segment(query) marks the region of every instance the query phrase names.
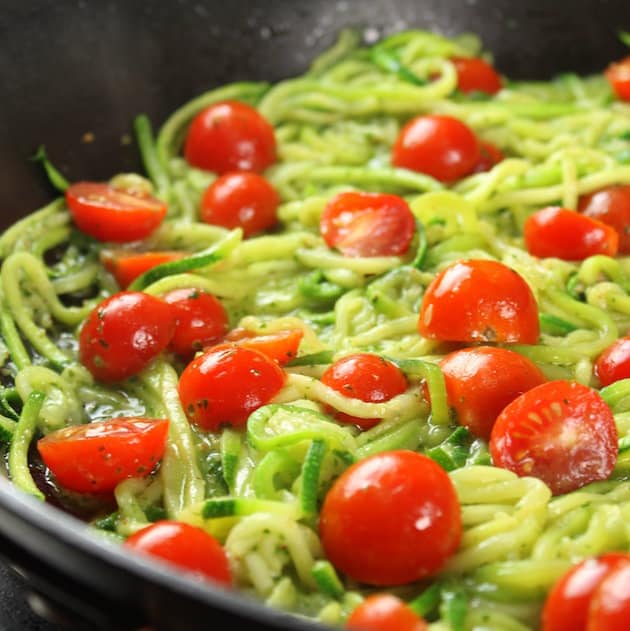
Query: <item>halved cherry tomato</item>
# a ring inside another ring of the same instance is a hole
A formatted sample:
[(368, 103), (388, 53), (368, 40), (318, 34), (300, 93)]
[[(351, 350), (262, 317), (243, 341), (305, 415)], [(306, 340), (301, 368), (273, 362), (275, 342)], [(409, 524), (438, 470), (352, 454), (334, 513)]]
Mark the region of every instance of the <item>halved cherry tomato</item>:
[(480, 58), (473, 58), (455, 57), (450, 60), (454, 63), (457, 73), (458, 82), (457, 87), (462, 93), (483, 92), (490, 95), (497, 93), (502, 87), (502, 82), (501, 78), (492, 65)]
[(597, 588), (590, 603), (588, 621), (585, 631), (627, 631), (630, 614), (630, 562), (626, 562), (613, 570), (606, 575)]
[(180, 399), (190, 421), (206, 430), (217, 431), (223, 426), (241, 427), (245, 424), (249, 415), (263, 405), (267, 404), (284, 385), (285, 375), (281, 368), (271, 359), (259, 351), (232, 344), (222, 344), (208, 350), (202, 355), (194, 359), (185, 369), (180, 377), (179, 386)]
[(393, 195), (357, 192), (344, 192), (333, 197), (324, 208), (320, 221), (320, 233), (329, 247), (338, 249), (346, 256), (354, 257), (363, 256), (394, 256), (404, 254), (408, 249), (415, 231), (415, 219), (407, 203), (400, 197)]
[(545, 383), (524, 393), (507, 406), (498, 417), (493, 428), (489, 445), (494, 464), (512, 471), (520, 476), (531, 476), (539, 478), (547, 484), (555, 495), (567, 493), (592, 482), (607, 479), (614, 468), (618, 450), (618, 433), (611, 410), (596, 390), (578, 383), (559, 380)]
[(347, 620), (346, 628), (355, 631), (427, 631), (428, 627), (425, 621), (419, 616), (402, 600), (392, 594), (373, 594), (365, 599), (361, 604), (357, 606)]
[(122, 191), (104, 183), (79, 182), (68, 187), (65, 194), (68, 207), (75, 223), (80, 230), (100, 241), (127, 242), (143, 239), (153, 232), (162, 222), (168, 210), (163, 202), (149, 195), (137, 195)]
[(163, 560), (185, 571), (193, 573), (196, 577), (214, 582), (229, 587), (233, 584), (227, 556), (220, 543), (213, 537), (201, 528), (183, 522), (163, 520), (154, 523), (140, 530), (132, 535), (125, 541), (124, 546), (137, 552)]
[(622, 379), (630, 378), (630, 337), (625, 337), (617, 340), (606, 349), (597, 359), (595, 365), (595, 373), (599, 380), (602, 386), (607, 386)]
[(438, 274), (427, 289), (421, 305), (418, 327), (420, 334), (426, 337), (445, 341), (476, 342), (519, 343), (532, 344), (537, 342), (539, 334), (539, 324), (537, 304), (534, 295), (524, 279), (515, 271), (500, 262), (489, 260), (467, 260), (454, 263)]
[(170, 349), (177, 354), (187, 357), (220, 340), (228, 329), (228, 316), (221, 302), (214, 296), (202, 290), (190, 288), (172, 290), (163, 296), (163, 300), (172, 307), (176, 321), (176, 326), (174, 334), (169, 345)]
[(454, 181), (472, 173), (480, 157), (480, 152), (478, 139), (470, 128), (458, 119), (444, 115), (424, 115), (413, 119), (406, 124), (400, 133), (393, 147), (392, 154), (392, 164), (397, 167), (401, 167), (427, 174), (443, 182)]
[(119, 292), (98, 304), (86, 319), (79, 337), (79, 359), (90, 371), (95, 378), (104, 382), (113, 382), (120, 381), (138, 373), (166, 348), (174, 334), (176, 322), (172, 307), (163, 301), (148, 294), (140, 292)]
[(445, 378), (449, 405), (456, 410), (458, 422), (477, 436), (488, 440), (495, 421), (502, 410), (519, 395), (546, 381), (544, 374), (531, 360), (513, 351), (496, 347), (481, 346), (458, 350), (444, 357), (439, 363)]
[(277, 207), (279, 203), (278, 193), (266, 179), (256, 173), (231, 172), (221, 176), (207, 188), (202, 198), (201, 205), (201, 218), (204, 222), (229, 228), (242, 227), (245, 238), (271, 227), (277, 222)]
[(503, 160), (504, 156), (500, 149), (490, 142), (479, 141), (480, 156), (473, 170), (473, 173), (479, 173), (489, 171), (497, 164)]
[(609, 65), (605, 71), (605, 75), (617, 97), (622, 100), (630, 101), (630, 56)]
[(223, 101), (212, 104), (195, 116), (188, 131), (184, 151), (186, 160), (193, 166), (220, 174), (230, 171), (247, 171), (262, 172), (276, 161), (276, 145), (273, 127), (252, 107), (239, 101)]
[(280, 330), (269, 334), (259, 335), (249, 330), (242, 328), (236, 328), (229, 332), (225, 337), (226, 341), (235, 343), (246, 348), (250, 348), (263, 353), (275, 361), (282, 366), (286, 364), (297, 356), (299, 346), (304, 334), (303, 330), (297, 329)]
[(461, 536), (461, 510), (453, 485), (447, 473), (431, 459), (419, 453), (401, 450), (379, 453), (359, 461), (348, 468), (334, 483), (325, 498), (320, 516), (319, 531), (327, 558), (342, 572), (357, 581), (374, 585), (398, 585), (422, 579), (436, 574), (458, 547)]
[(571, 261), (583, 260), (591, 256), (600, 254), (614, 257), (617, 253), (619, 238), (616, 230), (602, 222), (574, 211), (559, 207), (547, 207), (528, 217), (524, 226), (524, 235), (527, 251), (531, 254), (538, 257), (554, 257)]
[(150, 252), (130, 252), (122, 250), (103, 250), (101, 253), (101, 261), (107, 270), (114, 275), (118, 284), (122, 289), (126, 289), (135, 279), (147, 271), (158, 265), (183, 258), (185, 254), (181, 252), (170, 251)]
[(619, 185), (609, 187), (581, 197), (578, 204), (578, 211), (589, 217), (596, 219), (610, 226), (616, 230), (619, 236), (619, 253), (630, 254), (630, 185)]
[(38, 441), (37, 448), (43, 460), (61, 486), (72, 491), (87, 493), (104, 493), (113, 491), (120, 482), (131, 477), (145, 477), (150, 474), (162, 457), (165, 449), (169, 423), (167, 419), (117, 418), (109, 421), (99, 421), (83, 425), (67, 427), (53, 432)]
[[(349, 398), (354, 398), (366, 402), (377, 403), (386, 401), (406, 391), (408, 384), (406, 377), (396, 365), (380, 356), (368, 353), (360, 353), (343, 357), (330, 366), (321, 378), (322, 383)], [(335, 417), (339, 422), (357, 425), (363, 429), (368, 429), (378, 424), (381, 419), (377, 418), (359, 418), (340, 412), (336, 412)]]
[(630, 555), (622, 553), (608, 553), (595, 558), (588, 559), (574, 566), (568, 571), (555, 583), (546, 600), (542, 614), (542, 626), (541, 631), (586, 631), (591, 601), (595, 592), (604, 579), (615, 569), (630, 562)]

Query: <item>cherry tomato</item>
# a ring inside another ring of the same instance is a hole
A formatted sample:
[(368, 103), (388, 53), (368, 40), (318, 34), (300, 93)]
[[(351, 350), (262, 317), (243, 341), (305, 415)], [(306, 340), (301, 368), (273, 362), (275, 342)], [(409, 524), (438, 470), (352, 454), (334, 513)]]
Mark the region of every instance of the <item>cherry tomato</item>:
[(595, 592), (590, 604), (588, 620), (586, 631), (627, 631), (630, 614), (630, 560), (608, 573), (601, 582)]
[(166, 444), (169, 423), (167, 419), (117, 418), (109, 421), (99, 421), (83, 425), (67, 427), (53, 432), (38, 441), (37, 448), (43, 460), (61, 486), (70, 490), (83, 493), (104, 493), (113, 491), (120, 482), (131, 477), (145, 477), (150, 474), (163, 455)]
[(427, 289), (421, 305), (418, 327), (420, 334), (425, 337), (447, 341), (472, 342), (520, 343), (531, 344), (538, 342), (539, 326), (537, 303), (531, 290), (524, 279), (515, 271), (500, 262), (489, 260), (468, 260), (454, 263), (438, 274)]
[(630, 55), (620, 61), (610, 64), (604, 73), (606, 77), (617, 97), (622, 100), (630, 101)]
[(564, 260), (575, 261), (582, 260), (594, 255), (600, 254), (614, 257), (617, 253), (618, 249), (619, 236), (613, 228), (598, 220), (568, 209), (557, 207), (547, 207), (528, 217), (524, 226), (524, 234), (527, 251), (531, 254), (538, 257), (556, 257)]
[(276, 161), (276, 145), (273, 127), (252, 106), (236, 101), (223, 101), (212, 104), (195, 116), (188, 131), (184, 152), (186, 160), (193, 166), (220, 174), (230, 171), (247, 171), (262, 172)]
[(183, 522), (164, 520), (154, 523), (140, 530), (125, 540), (124, 546), (142, 554), (158, 558), (188, 572), (192, 572), (196, 577), (226, 586), (231, 587), (232, 579), (227, 556), (220, 543), (213, 537), (202, 529)]
[[(408, 384), (406, 377), (395, 364), (376, 355), (365, 353), (344, 356), (328, 368), (321, 378), (322, 383), (347, 397), (373, 403), (385, 402), (406, 391)], [(377, 418), (368, 419), (355, 417), (338, 411), (334, 416), (340, 422), (357, 425), (363, 429), (368, 429), (379, 423), (381, 419)]]
[(404, 254), (408, 249), (415, 231), (415, 219), (407, 203), (400, 197), (393, 195), (357, 192), (345, 192), (337, 195), (328, 202), (322, 213), (320, 223), (320, 233), (329, 247), (336, 248), (346, 256), (352, 257), (367, 256), (394, 256)]
[(70, 186), (65, 192), (66, 202), (75, 223), (80, 230), (100, 241), (127, 242), (143, 239), (153, 232), (162, 222), (168, 210), (163, 202), (149, 195), (131, 194), (104, 183), (79, 182)]
[(455, 57), (450, 60), (454, 63), (457, 72), (458, 86), (458, 90), (464, 93), (481, 92), (492, 95), (498, 92), (502, 87), (502, 81), (500, 76), (490, 64), (481, 58), (473, 58)]
[(496, 418), (505, 407), (518, 396), (530, 389), (545, 382), (546, 378), (539, 368), (529, 359), (513, 351), (495, 347), (482, 346), (458, 350), (446, 356), (440, 363), (445, 379), (449, 405), (455, 409), (459, 423), (468, 428), (474, 435), (488, 440)]
[(616, 461), (618, 448), (618, 433), (611, 410), (596, 390), (578, 383), (558, 380), (545, 383), (524, 393), (507, 406), (498, 417), (492, 430), (489, 447), (495, 465), (512, 471), (520, 476), (534, 476), (545, 482), (555, 495), (567, 493), (592, 482), (607, 479), (613, 470)]
[(410, 607), (397, 597), (389, 594), (373, 594), (365, 599), (361, 604), (357, 606), (347, 620), (346, 628), (358, 631), (427, 631), (428, 627), (425, 621), (413, 611)]
[(619, 185), (609, 187), (581, 197), (578, 204), (578, 211), (589, 217), (596, 219), (610, 226), (616, 230), (619, 236), (619, 254), (630, 254), (630, 185)]
[(171, 306), (159, 299), (142, 292), (119, 292), (98, 304), (85, 321), (79, 337), (79, 359), (90, 371), (95, 378), (104, 382), (113, 382), (120, 381), (138, 373), (166, 348), (173, 336), (175, 329), (175, 316)]
[(374, 454), (352, 465), (335, 481), (325, 498), (320, 515), (319, 530), (326, 557), (341, 571), (357, 581), (374, 585), (397, 585), (419, 580), (436, 574), (458, 547), (461, 536), (461, 511), (453, 485), (447, 473), (431, 459), (419, 453), (401, 450)]
[(233, 342), (241, 346), (259, 351), (275, 361), (282, 366), (286, 364), (297, 356), (299, 346), (304, 334), (303, 330), (297, 329), (282, 330), (263, 335), (258, 335), (244, 328), (236, 328), (229, 332), (225, 337), (226, 341)]
[(179, 380), (179, 392), (181, 401), (189, 419), (205, 430), (218, 431), (223, 425), (238, 427), (243, 426), (252, 412), (266, 404), (277, 394), (284, 384), (285, 374), (275, 362), (259, 351), (232, 344), (222, 344), (208, 350), (202, 355), (194, 359), (184, 370)]
[(414, 118), (406, 124), (400, 133), (393, 147), (392, 158), (393, 165), (424, 173), (444, 182), (454, 181), (472, 173), (480, 157), (479, 142), (471, 129), (458, 119), (444, 115), (426, 115)]
[(504, 156), (500, 149), (493, 144), (485, 141), (480, 141), (479, 146), (480, 152), (480, 156), (473, 170), (473, 173), (479, 173), (489, 171), (497, 164), (503, 160)]
[(599, 380), (602, 386), (607, 386), (619, 380), (623, 379), (630, 378), (630, 337), (625, 337), (617, 340), (606, 349), (597, 359), (595, 365), (595, 373)]
[(630, 561), (630, 555), (619, 553), (608, 553), (595, 558), (588, 559), (574, 566), (555, 583), (546, 600), (542, 614), (542, 626), (541, 631), (586, 631), (590, 605), (594, 593), (605, 577), (609, 575), (613, 570)]
[(170, 349), (177, 354), (187, 357), (220, 340), (228, 329), (228, 316), (222, 304), (216, 297), (202, 290), (187, 288), (172, 290), (163, 296), (163, 300), (171, 305), (176, 319), (176, 326), (174, 334), (169, 345)]
[(115, 277), (118, 284), (122, 289), (126, 288), (138, 277), (147, 271), (158, 265), (183, 258), (185, 254), (181, 252), (162, 251), (160, 252), (139, 252), (141, 253), (111, 250), (103, 250), (101, 253), (101, 261), (107, 270)]

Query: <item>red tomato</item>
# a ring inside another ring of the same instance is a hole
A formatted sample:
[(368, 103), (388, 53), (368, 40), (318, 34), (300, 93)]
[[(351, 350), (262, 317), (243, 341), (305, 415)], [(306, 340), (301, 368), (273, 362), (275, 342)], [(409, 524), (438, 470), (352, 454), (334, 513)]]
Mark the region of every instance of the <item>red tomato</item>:
[(427, 631), (428, 627), (425, 621), (398, 597), (388, 594), (373, 594), (365, 599), (361, 604), (357, 606), (347, 620), (346, 628), (358, 631)]
[(357, 581), (374, 585), (399, 585), (419, 580), (437, 573), (459, 545), (461, 534), (461, 511), (453, 485), (446, 472), (430, 458), (416, 452), (400, 450), (375, 454), (352, 465), (335, 481), (325, 498), (320, 515), (319, 530), (326, 556), (340, 571)]
[(597, 359), (595, 365), (595, 373), (599, 380), (602, 386), (607, 386), (619, 380), (623, 379), (630, 378), (630, 337), (625, 337), (617, 340), (606, 349)]
[(444, 115), (427, 115), (414, 118), (405, 125), (395, 142), (392, 153), (392, 165), (424, 173), (444, 182), (454, 181), (472, 173), (480, 157), (479, 142), (471, 129), (458, 119)]
[(586, 631), (627, 631), (630, 617), (630, 560), (608, 573), (599, 585), (594, 594), (590, 604), (588, 620)]
[(459, 423), (468, 428), (474, 435), (488, 440), (495, 421), (502, 410), (519, 395), (546, 381), (545, 376), (532, 361), (513, 351), (495, 347), (482, 346), (455, 351), (443, 358), (440, 364), (445, 380), (449, 405), (455, 409)]
[(605, 75), (617, 97), (622, 100), (630, 101), (630, 56), (611, 64), (606, 68)]
[(226, 341), (233, 342), (241, 346), (259, 351), (275, 361), (281, 366), (286, 364), (297, 356), (299, 346), (304, 334), (303, 330), (297, 329), (282, 330), (263, 335), (257, 335), (251, 331), (243, 328), (236, 328), (229, 332), (225, 338)]
[(553, 587), (546, 600), (542, 614), (542, 626), (541, 631), (586, 631), (589, 609), (593, 595), (604, 578), (610, 574), (613, 570), (630, 561), (630, 555), (619, 553), (609, 553), (596, 558), (588, 559), (574, 566), (559, 579)]
[(157, 252), (139, 252), (141, 253), (111, 250), (103, 250), (101, 253), (101, 260), (106, 269), (115, 277), (119, 286), (124, 289), (128, 286), (138, 277), (147, 271), (158, 265), (183, 258), (185, 254), (181, 252), (173, 252), (169, 251)]
[(224, 101), (210, 105), (195, 116), (188, 131), (184, 151), (186, 160), (193, 166), (220, 174), (230, 171), (247, 171), (262, 172), (276, 161), (276, 145), (273, 127), (252, 106), (236, 101)]
[(113, 382), (120, 381), (138, 373), (166, 348), (173, 336), (175, 329), (175, 316), (171, 306), (159, 299), (142, 292), (119, 292), (98, 304), (85, 321), (79, 337), (79, 359), (90, 371), (95, 378), (104, 382)]
[(619, 236), (619, 254), (630, 254), (630, 185), (620, 185), (609, 187), (579, 198), (578, 211), (589, 217), (596, 219), (614, 228)]
[(272, 360), (258, 351), (233, 344), (223, 344), (212, 348), (192, 361), (185, 369), (180, 377), (179, 386), (180, 399), (189, 419), (205, 430), (218, 431), (223, 425), (238, 427), (243, 426), (252, 412), (266, 404), (277, 394), (284, 384), (285, 375), (281, 368)]
[(538, 310), (534, 295), (524, 279), (516, 272), (502, 263), (491, 260), (468, 260), (454, 263), (438, 274), (427, 289), (421, 305), (418, 327), (421, 336), (445, 341), (474, 342), (521, 343), (532, 344), (537, 342), (539, 334)]
[(480, 157), (473, 170), (473, 173), (479, 173), (489, 171), (497, 164), (503, 160), (504, 156), (500, 149), (493, 144), (485, 141), (480, 141), (479, 145), (480, 153)]
[(214, 296), (204, 291), (190, 288), (172, 290), (163, 296), (163, 300), (171, 305), (176, 319), (176, 329), (169, 346), (176, 354), (187, 357), (220, 340), (228, 329), (228, 316), (221, 302)]
[(112, 187), (106, 183), (79, 182), (70, 186), (65, 192), (66, 202), (75, 223), (80, 230), (100, 241), (128, 242), (146, 238), (150, 234), (162, 223), (167, 211), (166, 205), (161, 201), (149, 195), (135, 195)]
[[(338, 360), (327, 369), (321, 379), (324, 384), (347, 397), (358, 399), (365, 402), (377, 403), (384, 402), (406, 391), (408, 384), (406, 377), (395, 364), (376, 355), (365, 353), (360, 353), (346, 356)], [(379, 423), (381, 419), (377, 418), (368, 419), (355, 417), (338, 411), (334, 418), (343, 423), (359, 425), (362, 429), (368, 429)]]
[(457, 72), (458, 86), (458, 90), (464, 93), (479, 92), (483, 92), (490, 95), (497, 93), (502, 87), (502, 81), (500, 76), (492, 66), (487, 62), (480, 58), (471, 58), (455, 57), (450, 60), (454, 63)]
[(320, 233), (329, 247), (336, 248), (346, 256), (352, 257), (367, 256), (394, 256), (404, 254), (408, 249), (415, 231), (415, 219), (407, 203), (400, 197), (393, 195), (357, 192), (344, 192), (333, 197), (324, 208), (320, 221)]
[(131, 477), (145, 477), (150, 474), (163, 455), (166, 444), (169, 423), (167, 419), (117, 418), (112, 420), (95, 422), (84, 425), (67, 427), (53, 432), (38, 441), (37, 448), (43, 460), (61, 486), (70, 490), (83, 493), (104, 493), (113, 491), (120, 482)]
[(545, 482), (555, 495), (567, 493), (592, 482), (607, 479), (614, 468), (618, 450), (618, 433), (611, 410), (596, 390), (575, 382), (561, 381), (551, 381), (536, 387), (524, 393), (507, 406), (498, 417), (492, 431), (489, 447), (495, 465), (512, 471), (520, 476), (534, 476)]
[(213, 537), (202, 529), (183, 522), (164, 520), (150, 525), (140, 530), (131, 536), (125, 541), (124, 546), (140, 553), (160, 559), (188, 572), (192, 572), (196, 577), (231, 587), (232, 579), (227, 556), (220, 543)]

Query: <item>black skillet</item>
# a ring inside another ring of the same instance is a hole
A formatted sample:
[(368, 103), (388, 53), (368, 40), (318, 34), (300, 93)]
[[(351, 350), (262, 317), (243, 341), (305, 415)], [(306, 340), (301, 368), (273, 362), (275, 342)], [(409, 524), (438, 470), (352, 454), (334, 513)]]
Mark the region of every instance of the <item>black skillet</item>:
[[(618, 29), (630, 30), (629, 0), (543, 0), (516, 2), (512, 0), (266, 0), (101, 1), (5, 0), (0, 8), (0, 229), (49, 200), (52, 195), (38, 169), (29, 159), (39, 144), (45, 144), (51, 157), (69, 179), (107, 179), (112, 173), (139, 169), (137, 150), (128, 141), (132, 116), (146, 112), (158, 126), (175, 107), (208, 88), (233, 80), (277, 80), (305, 70), (310, 58), (332, 42), (338, 28), (353, 26), (381, 34), (408, 27), (432, 28), (451, 36), (467, 30), (478, 33), (495, 54), (498, 70), (514, 78), (546, 78), (563, 71), (598, 72), (612, 60), (628, 54), (617, 38)], [(27, 576), (28, 582), (62, 613), (68, 625), (81, 629), (133, 629), (149, 623), (156, 629), (201, 630), (227, 628), (229, 624), (258, 629), (312, 629), (323, 628), (261, 607), (232, 594), (210, 590), (151, 564), (141, 563), (112, 546), (96, 542), (76, 520), (21, 495), (0, 478), (0, 554)]]

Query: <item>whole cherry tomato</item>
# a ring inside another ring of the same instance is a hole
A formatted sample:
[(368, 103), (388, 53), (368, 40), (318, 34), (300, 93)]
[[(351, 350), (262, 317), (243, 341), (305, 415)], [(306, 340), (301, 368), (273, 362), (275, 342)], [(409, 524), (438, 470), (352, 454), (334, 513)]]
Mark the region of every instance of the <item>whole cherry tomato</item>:
[(402, 600), (392, 594), (373, 594), (365, 599), (361, 604), (357, 606), (347, 620), (346, 628), (356, 631), (427, 631), (428, 627), (425, 621), (419, 616)]
[(175, 330), (175, 317), (171, 306), (159, 299), (145, 293), (125, 291), (115, 294), (98, 304), (86, 319), (79, 337), (79, 359), (89, 370), (96, 379), (105, 382), (113, 382), (120, 381), (138, 373), (165, 349), (171, 340)]
[(618, 449), (618, 433), (611, 410), (596, 390), (578, 383), (559, 380), (545, 383), (524, 393), (507, 406), (498, 417), (492, 430), (489, 447), (495, 465), (512, 471), (520, 476), (531, 476), (539, 478), (547, 484), (555, 495), (567, 493), (592, 482), (607, 479), (615, 466)]
[(427, 289), (422, 302), (417, 330), (425, 337), (447, 341), (472, 342), (521, 343), (532, 344), (537, 342), (539, 334), (538, 308), (534, 295), (524, 279), (515, 271), (500, 262), (489, 260), (465, 260), (454, 263), (438, 274)]
[(621, 100), (630, 101), (630, 56), (609, 65), (605, 72), (606, 77), (617, 97)]
[(229, 332), (225, 337), (225, 341), (232, 342), (244, 347), (253, 349), (261, 352), (282, 366), (286, 364), (296, 357), (298, 352), (299, 346), (304, 334), (301, 329), (295, 329), (281, 330), (262, 335), (258, 335), (244, 328), (236, 328)]
[(502, 88), (502, 81), (500, 76), (490, 64), (481, 58), (473, 58), (455, 57), (450, 60), (454, 63), (457, 73), (458, 83), (457, 87), (462, 93), (482, 92), (492, 96)]
[(492, 169), (497, 164), (503, 160), (504, 156), (501, 150), (493, 144), (485, 141), (479, 141), (480, 156), (473, 170), (473, 173), (477, 173), (486, 172)]
[(630, 584), (630, 560), (608, 573), (596, 589), (590, 604), (588, 620), (586, 631), (627, 631), (630, 614), (630, 592), (628, 588)]
[(120, 482), (131, 477), (145, 477), (150, 474), (162, 457), (166, 446), (169, 422), (165, 419), (117, 418), (109, 421), (98, 421), (83, 425), (67, 427), (53, 432), (38, 441), (37, 448), (43, 460), (61, 486), (72, 491), (86, 493), (104, 493), (113, 491)]
[(341, 571), (357, 581), (374, 585), (399, 585), (419, 580), (436, 574), (458, 547), (461, 536), (461, 511), (453, 484), (445, 471), (430, 458), (412, 451), (390, 451), (372, 455), (350, 466), (333, 484), (325, 498), (320, 515), (319, 530), (326, 557)]
[(619, 380), (623, 379), (630, 378), (630, 337), (625, 337), (617, 340), (606, 349), (597, 359), (595, 365), (595, 373), (599, 380), (602, 386), (607, 386)]
[(127, 288), (135, 279), (147, 271), (158, 265), (183, 258), (185, 254), (181, 252), (162, 251), (158, 252), (142, 252), (138, 253), (119, 250), (103, 250), (101, 253), (101, 261), (107, 270), (114, 275), (119, 286), (123, 289)]
[(619, 236), (619, 254), (630, 254), (630, 185), (619, 185), (605, 188), (585, 196), (580, 197), (578, 205), (578, 211), (589, 217), (596, 219), (610, 226), (616, 230)]

